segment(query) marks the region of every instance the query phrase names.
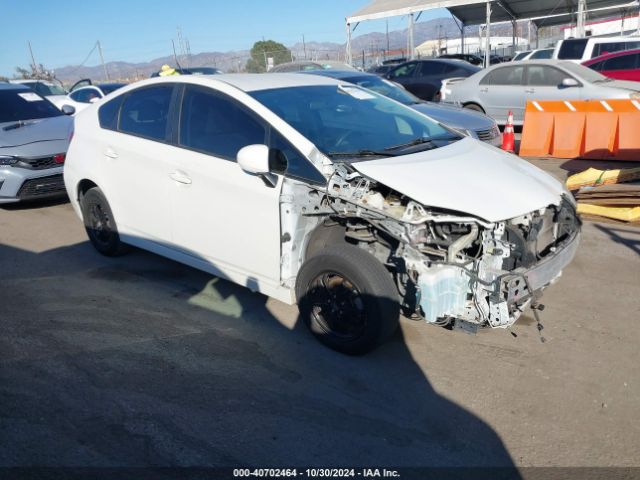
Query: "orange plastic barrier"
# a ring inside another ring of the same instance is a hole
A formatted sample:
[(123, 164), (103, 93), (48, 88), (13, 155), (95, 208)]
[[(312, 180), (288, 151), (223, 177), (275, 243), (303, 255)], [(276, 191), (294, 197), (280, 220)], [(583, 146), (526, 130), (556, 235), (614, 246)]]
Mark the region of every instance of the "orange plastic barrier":
[(579, 158), (640, 161), (640, 100), (567, 100), (565, 101), (529, 101), (526, 106), (519, 155), (529, 157)]

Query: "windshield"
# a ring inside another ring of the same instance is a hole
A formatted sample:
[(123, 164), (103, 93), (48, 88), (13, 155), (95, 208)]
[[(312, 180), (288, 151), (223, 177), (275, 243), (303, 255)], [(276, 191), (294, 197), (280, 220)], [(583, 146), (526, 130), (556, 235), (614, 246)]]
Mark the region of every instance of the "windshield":
[(419, 103), (422, 101), (398, 85), (376, 76), (366, 76), (344, 78), (344, 80), (374, 91), (380, 94), (407, 105)]
[(359, 159), (369, 156), (396, 156), (422, 149), (439, 147), (445, 142), (459, 140), (460, 136), (413, 110), (376, 93), (352, 85), (323, 85), (319, 86), (289, 87), (251, 92), (252, 96), (305, 136), (329, 157)]
[(33, 91), (20, 89), (10, 89), (6, 90), (0, 90), (0, 123), (22, 121), (60, 116), (64, 114), (47, 100), (42, 97)]
[(517, 54), (513, 59), (513, 61), (521, 60), (523, 58), (528, 55), (532, 51), (525, 51)]
[(23, 83), (33, 89), (37, 93), (43, 96), (62, 95), (66, 95), (66, 92), (61, 86), (53, 84), (48, 84), (40, 82), (34, 82), (30, 83)]
[(563, 62), (561, 66), (571, 73), (575, 74), (585, 81), (592, 83), (596, 82), (611, 81), (612, 79), (608, 78), (597, 72), (587, 67), (571, 62)]

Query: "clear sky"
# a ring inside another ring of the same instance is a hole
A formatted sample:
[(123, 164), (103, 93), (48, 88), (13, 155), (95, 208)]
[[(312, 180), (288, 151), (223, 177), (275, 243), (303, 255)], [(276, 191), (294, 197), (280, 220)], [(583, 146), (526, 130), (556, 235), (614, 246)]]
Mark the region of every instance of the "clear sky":
[[(0, 0), (0, 24), (2, 28), (2, 46), (0, 50), (0, 75), (12, 77), (16, 66), (27, 66), (31, 63), (27, 43), (30, 39), (37, 64), (42, 62), (48, 69), (81, 64), (97, 40), (101, 40), (105, 61), (143, 62), (171, 54), (171, 39), (177, 39), (177, 26), (189, 41), (192, 53), (248, 49), (262, 37), (290, 45), (302, 40), (303, 33), (307, 41), (328, 41), (341, 43), (345, 41), (344, 18), (367, 4), (370, 0), (183, 0), (178, 1), (156, 0)], [(373, 31), (385, 31), (385, 21), (361, 23), (353, 36)], [(394, 17), (389, 20), (389, 30), (406, 28), (406, 17)], [(419, 21), (444, 15), (442, 11), (424, 12)], [(95, 51), (85, 65), (99, 64), (99, 53)]]

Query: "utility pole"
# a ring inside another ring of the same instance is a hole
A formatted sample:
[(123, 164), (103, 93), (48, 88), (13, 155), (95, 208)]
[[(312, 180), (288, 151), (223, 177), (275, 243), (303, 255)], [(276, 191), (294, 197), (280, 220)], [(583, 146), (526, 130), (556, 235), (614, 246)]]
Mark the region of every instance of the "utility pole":
[(177, 67), (180, 68), (180, 64), (179, 64), (177, 56), (175, 47), (175, 43), (173, 39), (171, 40), (172, 42), (174, 58)]
[(388, 18), (386, 21), (386, 46), (387, 55), (384, 56), (386, 57), (387, 56), (390, 49), (389, 37), (389, 33)]
[(581, 38), (585, 38), (585, 27), (586, 5), (586, 0), (578, 0), (578, 9), (576, 31), (576, 37)]
[(307, 60), (307, 55), (306, 46), (305, 37), (303, 33), (302, 37), (303, 41), (303, 45), (304, 55), (305, 60)]
[(28, 41), (28, 45), (32, 62), (32, 69), (35, 74), (37, 71), (37, 65), (35, 61), (34, 55), (32, 49), (30, 41)]
[(106, 79), (108, 81), (110, 80), (108, 72), (106, 65), (104, 61), (103, 54), (100, 41), (98, 39), (97, 44), (101, 61)]

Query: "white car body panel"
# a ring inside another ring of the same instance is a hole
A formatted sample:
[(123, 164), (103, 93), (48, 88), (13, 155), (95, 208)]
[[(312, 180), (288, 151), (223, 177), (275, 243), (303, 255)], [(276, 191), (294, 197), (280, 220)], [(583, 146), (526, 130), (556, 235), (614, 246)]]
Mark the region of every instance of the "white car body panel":
[(408, 196), (421, 204), (472, 214), (490, 222), (500, 221), (518, 216), (552, 204), (557, 205), (564, 190), (563, 185), (542, 171), (516, 156), (469, 138), (465, 138), (448, 146), (405, 156), (355, 163), (355, 168), (362, 173)]
[[(64, 174), (68, 194), (76, 213), (82, 218), (78, 195), (79, 181), (90, 178), (101, 188), (109, 202), (120, 233), (125, 242), (228, 279), (290, 304), (295, 303), (294, 286), (290, 278), (282, 278), (281, 205), (282, 175), (275, 188), (266, 187), (261, 178), (242, 171), (237, 163), (166, 144), (104, 129), (99, 126), (97, 113), (102, 101), (89, 106), (76, 117), (76, 133), (69, 149)], [(519, 158), (471, 138), (466, 138), (441, 148), (400, 157), (353, 163), (358, 171), (426, 205), (464, 213), (492, 222), (506, 219), (560, 202), (563, 191), (562, 184)], [(254, 90), (309, 85), (338, 85), (347, 83), (324, 77), (294, 74), (254, 75), (194, 76), (155, 78), (119, 89), (114, 97), (145, 85), (179, 82), (201, 85), (225, 93), (243, 104), (274, 127), (321, 171), (332, 162), (322, 155), (311, 142), (274, 113), (246, 93)], [(189, 181), (185, 183), (174, 180), (176, 176)]]

